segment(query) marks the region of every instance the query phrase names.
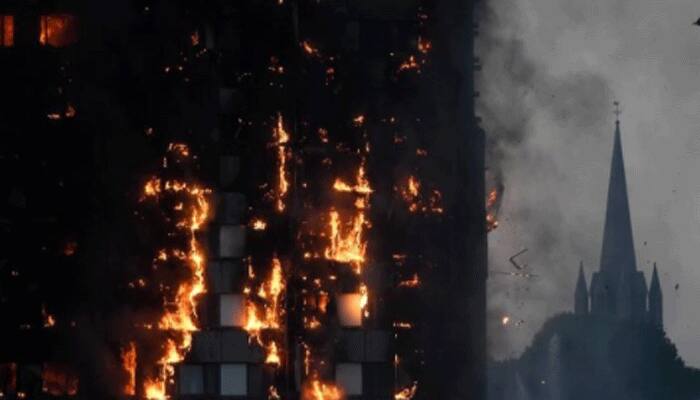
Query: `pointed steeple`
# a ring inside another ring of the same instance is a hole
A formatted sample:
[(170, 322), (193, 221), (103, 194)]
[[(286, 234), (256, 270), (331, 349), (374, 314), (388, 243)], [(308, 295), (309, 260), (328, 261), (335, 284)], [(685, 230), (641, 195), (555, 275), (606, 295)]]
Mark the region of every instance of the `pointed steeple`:
[(653, 265), (653, 270), (652, 277), (650, 285), (650, 292), (661, 292), (660, 284), (656, 262)]
[(583, 269), (583, 263), (581, 260), (578, 278), (575, 291), (575, 301), (574, 310), (575, 314), (580, 315), (584, 315), (588, 314), (589, 310), (589, 299), (588, 290)]
[(656, 263), (655, 262), (649, 291), (649, 307), (648, 316), (650, 322), (659, 326), (663, 326), (663, 300), (660, 282), (658, 275)]
[(618, 107), (614, 142), (607, 199), (607, 205), (601, 257), (601, 271), (609, 273), (614, 277), (623, 272), (636, 271), (636, 264), (632, 230), (622, 147), (620, 130), (619, 111)]

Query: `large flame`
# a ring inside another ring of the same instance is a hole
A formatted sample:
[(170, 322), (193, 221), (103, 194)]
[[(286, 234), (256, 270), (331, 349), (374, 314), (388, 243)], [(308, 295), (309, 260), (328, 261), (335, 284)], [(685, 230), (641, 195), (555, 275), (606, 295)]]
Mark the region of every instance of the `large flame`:
[[(280, 367), (282, 363), (279, 344), (273, 339), (266, 345), (262, 337), (262, 330), (279, 331), (283, 326), (282, 320), (285, 311), (282, 301), (286, 284), (282, 264), (278, 257), (272, 257), (272, 267), (269, 278), (260, 285), (257, 291), (253, 291), (247, 288), (243, 291), (247, 295), (245, 322), (243, 328), (249, 335), (249, 341), (255, 341), (267, 351), (265, 363)], [(249, 265), (249, 278), (254, 280), (255, 274), (252, 265)], [(253, 294), (258, 299), (252, 299)]]
[(330, 243), (326, 248), (324, 254), (326, 259), (344, 263), (350, 263), (355, 267), (355, 271), (359, 274), (365, 261), (367, 246), (364, 236), (364, 229), (368, 224), (365, 218), (365, 214), (361, 212), (357, 213), (350, 221), (342, 221), (338, 211), (332, 210), (329, 213), (329, 237)]
[(329, 383), (322, 382), (318, 379), (314, 378), (307, 382), (302, 392), (301, 400), (340, 400), (344, 398), (344, 392), (338, 387)]
[(137, 352), (135, 343), (132, 341), (125, 347), (121, 349), (121, 355), (122, 367), (127, 376), (127, 381), (123, 388), (123, 395), (132, 396), (136, 394), (136, 379), (137, 357)]
[[(144, 198), (153, 198), (158, 199), (162, 196), (168, 196), (178, 200), (172, 209), (175, 215), (183, 215), (174, 223), (176, 229), (188, 237), (186, 249), (175, 248), (169, 252), (188, 269), (187, 278), (178, 283), (177, 289), (173, 297), (164, 299), (165, 310), (158, 323), (158, 329), (168, 332), (168, 337), (161, 347), (163, 356), (158, 360), (159, 372), (156, 377), (145, 378), (144, 391), (147, 399), (167, 399), (166, 386), (173, 378), (174, 370), (172, 364), (182, 362), (192, 346), (192, 333), (199, 330), (198, 323), (197, 308), (201, 295), (206, 292), (205, 281), (206, 264), (204, 254), (197, 237), (198, 233), (209, 218), (210, 208), (208, 195), (211, 191), (192, 182), (173, 180), (164, 180), (154, 177), (145, 184), (143, 192)], [(187, 144), (171, 143), (168, 148), (168, 154), (176, 160), (188, 159), (191, 155)], [(164, 261), (168, 259), (168, 251), (159, 250), (155, 261)], [(167, 156), (163, 164), (167, 167)]]

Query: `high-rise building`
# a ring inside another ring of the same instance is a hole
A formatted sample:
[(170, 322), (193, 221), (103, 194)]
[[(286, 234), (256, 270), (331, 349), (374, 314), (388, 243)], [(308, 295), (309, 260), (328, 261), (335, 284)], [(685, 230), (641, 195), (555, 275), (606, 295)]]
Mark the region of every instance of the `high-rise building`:
[[(14, 250), (9, 262), (0, 253), (0, 293), (4, 332), (12, 338), (0, 350), (0, 389), (4, 398), (126, 398), (239, 399), (307, 399), (306, 389), (327, 393), (319, 399), (334, 399), (335, 388), (351, 399), (481, 399), (485, 392), (485, 309), (486, 241), (484, 206), (484, 134), (474, 113), (474, 72), (480, 67), (473, 54), (473, 1), (338, 1), (268, 0), (199, 2), (148, 0), (101, 2), (59, 0), (46, 3), (10, 1), (0, 6), (0, 57), (3, 62), (0, 135), (4, 141), (0, 161), (11, 172), (0, 223)], [(204, 223), (176, 220), (190, 205), (175, 202), (179, 192), (194, 187), (210, 189), (211, 218)], [(146, 203), (140, 189), (153, 176), (153, 190), (178, 192), (164, 202)], [(162, 310), (177, 310), (184, 298), (186, 327), (163, 324)], [(156, 377), (161, 385), (148, 392), (143, 383)], [(184, 268), (206, 261), (205, 272)], [(182, 226), (192, 228), (186, 242), (180, 236)], [(149, 220), (147, 207), (162, 219)], [(285, 281), (282, 290), (271, 282)]]

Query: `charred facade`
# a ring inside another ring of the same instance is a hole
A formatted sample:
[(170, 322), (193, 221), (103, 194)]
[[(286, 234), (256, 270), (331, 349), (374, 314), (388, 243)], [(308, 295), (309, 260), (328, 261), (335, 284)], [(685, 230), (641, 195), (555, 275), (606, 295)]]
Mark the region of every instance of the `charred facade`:
[(6, 332), (15, 332), (0, 352), (0, 376), (4, 398), (70, 398), (423, 399), (477, 399), (485, 397), (485, 307), (486, 243), (484, 174), (484, 138), (474, 111), (473, 4), (454, 0), (357, 2), (273, 0), (199, 3), (136, 1), (102, 5), (58, 1), (45, 5), (9, 4), (0, 9), (0, 56), (8, 67), (2, 78), (11, 95), (3, 96), (4, 162), (12, 182), (4, 192), (3, 234), (14, 249), (2, 255), (2, 295)]

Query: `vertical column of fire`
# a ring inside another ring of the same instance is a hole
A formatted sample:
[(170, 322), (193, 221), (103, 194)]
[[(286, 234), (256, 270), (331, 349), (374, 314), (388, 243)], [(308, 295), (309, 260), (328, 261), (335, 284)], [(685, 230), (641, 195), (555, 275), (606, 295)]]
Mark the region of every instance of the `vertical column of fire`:
[[(363, 147), (351, 152), (337, 150), (345, 148), (342, 144), (336, 147), (335, 156), (324, 163), (343, 165), (356, 163), (354, 177), (350, 180), (344, 177), (336, 177), (331, 184), (322, 190), (332, 190), (331, 203), (326, 211), (320, 211), (322, 225), (316, 235), (323, 247), (323, 252), (306, 252), (303, 258), (314, 263), (316, 267), (314, 278), (310, 280), (306, 275), (301, 278), (309, 284), (305, 287), (303, 303), (304, 327), (308, 335), (301, 340), (304, 351), (304, 373), (305, 383), (302, 389), (302, 400), (336, 400), (344, 397), (342, 390), (334, 384), (323, 380), (327, 370), (333, 362), (332, 343), (338, 329), (333, 318), (329, 317), (330, 298), (336, 298), (349, 288), (355, 296), (349, 297), (358, 303), (349, 306), (359, 311), (361, 320), (369, 317), (369, 291), (363, 275), (363, 270), (367, 262), (368, 241), (366, 232), (371, 226), (368, 211), (373, 190), (366, 174), (366, 160), (371, 146), (366, 141)], [(364, 116), (357, 116), (354, 120), (354, 124), (361, 132), (364, 122)], [(328, 132), (324, 130), (319, 132), (324, 143), (328, 143)], [(337, 171), (346, 176), (346, 171)], [(336, 314), (340, 307), (336, 303)], [(320, 263), (314, 259), (326, 260)]]
[[(162, 162), (161, 173), (150, 178), (144, 185), (141, 201), (151, 207), (160, 216), (163, 235), (163, 246), (155, 251), (151, 271), (135, 281), (135, 286), (156, 288), (162, 297), (162, 311), (156, 313), (155, 320), (140, 322), (139, 327), (151, 332), (147, 340), (136, 340), (128, 342), (122, 349), (121, 356), (123, 366), (128, 376), (123, 392), (127, 395), (139, 395), (149, 399), (159, 400), (168, 398), (167, 387), (173, 383), (174, 365), (183, 361), (191, 347), (193, 333), (199, 329), (197, 310), (202, 295), (206, 292), (205, 281), (206, 265), (205, 256), (199, 236), (209, 217), (209, 190), (189, 177), (194, 159), (187, 144), (170, 143)], [(137, 388), (137, 364), (144, 375), (142, 389)]]
[[(286, 312), (286, 291), (288, 270), (283, 265), (288, 262), (279, 256), (275, 248), (266, 247), (265, 254), (248, 255), (247, 260), (247, 281), (243, 291), (245, 298), (245, 312), (243, 328), (248, 334), (250, 344), (260, 346), (265, 352), (264, 363), (271, 369), (273, 378), (268, 388), (268, 400), (281, 399), (280, 390), (277, 385), (278, 378), (282, 378), (288, 352), (285, 344), (286, 328), (285, 320)], [(273, 154), (275, 162), (273, 172), (270, 176), (271, 182), (260, 185), (270, 189), (263, 196), (271, 206), (270, 217), (273, 221), (268, 221), (258, 215), (266, 210), (258, 209), (252, 211), (255, 216), (251, 217), (248, 225), (253, 231), (265, 232), (268, 228), (268, 224), (284, 217), (289, 209), (287, 204), (290, 185), (290, 170), (289, 166), (292, 155), (290, 145), (291, 135), (286, 126), (282, 113), (277, 113), (272, 124), (272, 136), (268, 146)], [(271, 70), (276, 73), (282, 70), (275, 59), (276, 69)], [(269, 266), (255, 265), (259, 262), (267, 262)]]

